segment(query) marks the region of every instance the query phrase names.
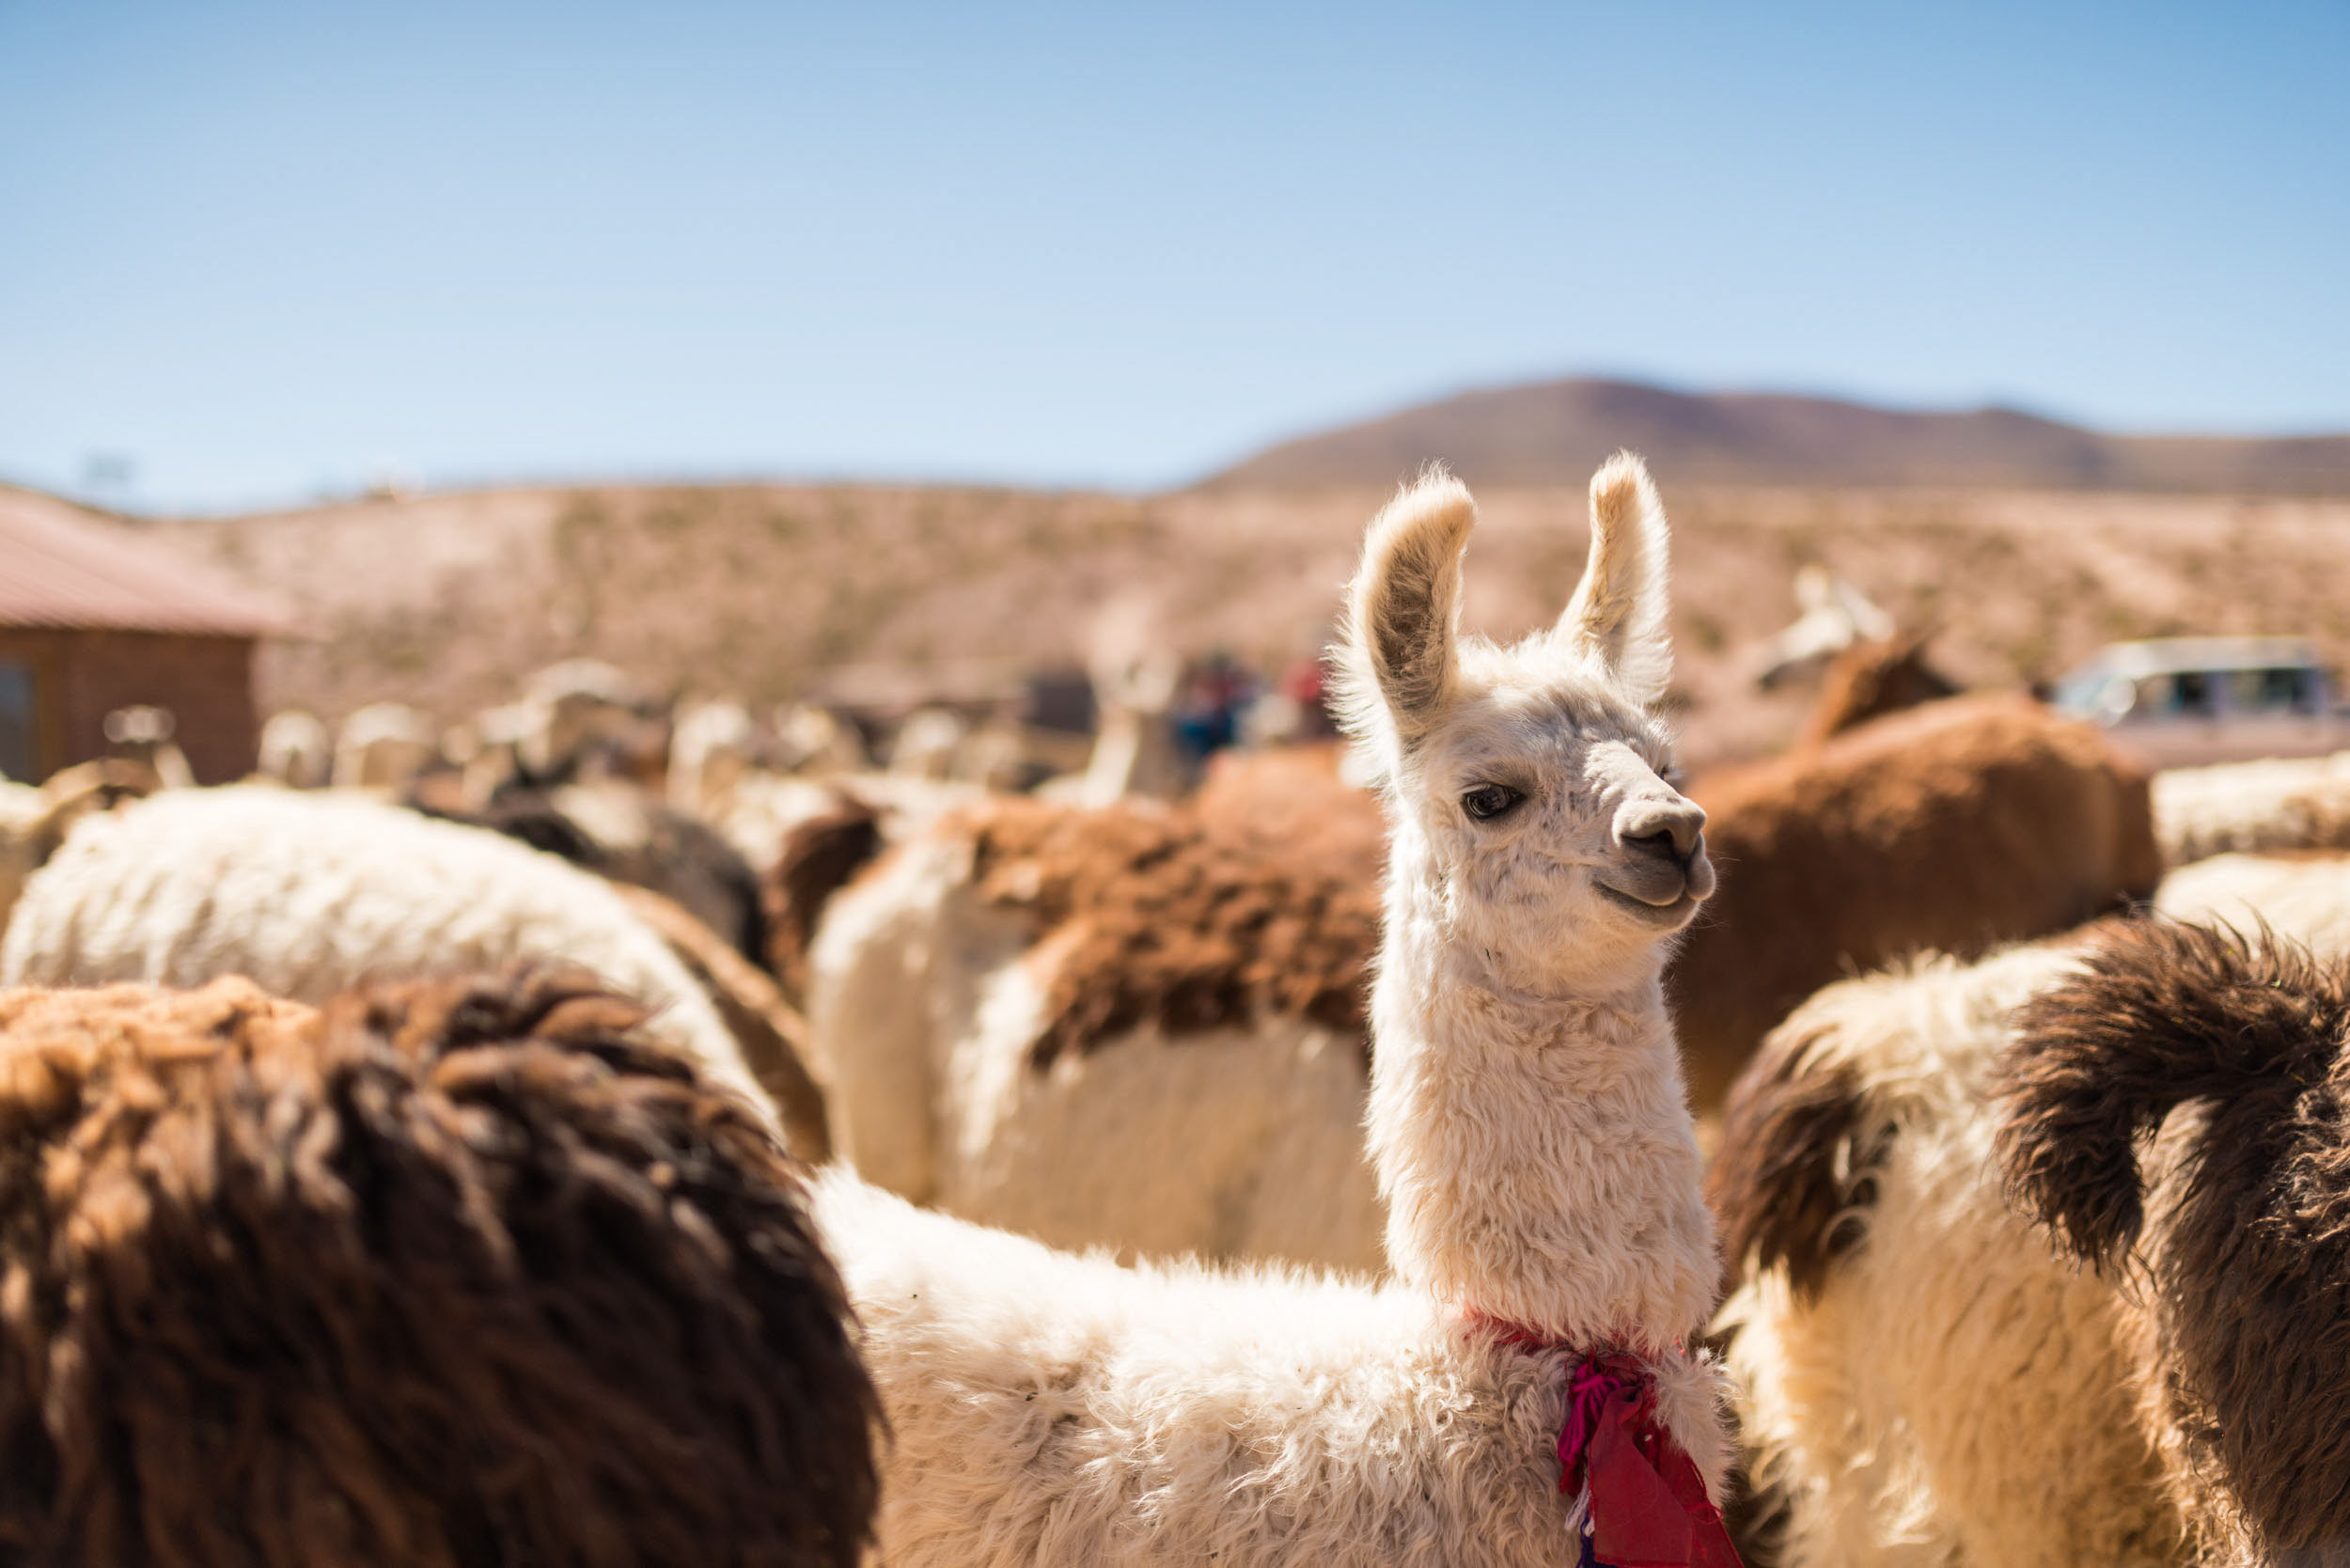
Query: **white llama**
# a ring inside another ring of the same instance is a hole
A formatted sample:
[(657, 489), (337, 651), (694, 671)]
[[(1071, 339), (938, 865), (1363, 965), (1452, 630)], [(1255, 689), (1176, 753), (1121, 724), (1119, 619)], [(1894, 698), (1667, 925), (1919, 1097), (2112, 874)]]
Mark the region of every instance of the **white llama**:
[(1456, 636), (1460, 556), (1475, 516), (1467, 491), (1439, 474), (1405, 491), (1372, 523), (1352, 598), (1349, 721), (1380, 756), (1392, 835), (1384, 955), (1375, 987), (1371, 1148), (1390, 1209), (1391, 1284), (1171, 1264), (1127, 1270), (913, 1208), (838, 1170), (824, 1180), (819, 1209), (865, 1326), (864, 1349), (892, 1425), (880, 1548), (888, 1563), (1548, 1564), (1557, 1562), (1734, 1562), (1713, 1510), (1728, 1459), (1717, 1369), (1687, 1349), (1714, 1302), (1718, 1263), (1660, 977), (1667, 948), (1714, 886), (1697, 809), (1663, 781), (1668, 744), (1651, 710), (1667, 679), (1665, 520), (1643, 469), (1624, 455), (1594, 477), (1590, 567), (1559, 625), (1507, 649)]
[[(1262, 997), (1221, 1018), (1178, 1017), (1136, 973), (1163, 960), (1190, 964), (1184, 984), (1226, 983), (1253, 961), (1284, 962), (1274, 937), (1214, 928), (1232, 909), (1280, 909), (1293, 932), (1346, 924), (1355, 964), (1375, 939), (1374, 889), (1332, 884), (1334, 858), (1203, 823), (1196, 811), (1130, 805), (1093, 808), (1006, 799), (977, 804), (914, 831), (870, 872), (826, 902), (808, 958), (807, 1010), (814, 1068), (834, 1086), (833, 1120), (841, 1151), (866, 1179), (915, 1201), (1066, 1247), (1112, 1247), (1124, 1255), (1286, 1260), (1372, 1272), (1381, 1265), (1384, 1215), (1363, 1146), (1368, 1057), (1359, 1025), (1316, 1015), (1294, 997)], [(1281, 973), (1315, 996), (1341, 987), (1352, 1003), (1360, 975), (1326, 972), (1333, 953), (1319, 949)], [(1040, 1051), (1072, 1010), (1093, 1010), (1080, 1040)], [(1104, 922), (1130, 922), (1135, 948), (1098, 942)], [(1069, 906), (1041, 917), (1056, 882), (1068, 883)], [(1377, 861), (1375, 839), (1353, 874), (1368, 885)], [(1166, 956), (1138, 949), (1155, 936)], [(1131, 981), (1140, 1005), (1120, 999)]]

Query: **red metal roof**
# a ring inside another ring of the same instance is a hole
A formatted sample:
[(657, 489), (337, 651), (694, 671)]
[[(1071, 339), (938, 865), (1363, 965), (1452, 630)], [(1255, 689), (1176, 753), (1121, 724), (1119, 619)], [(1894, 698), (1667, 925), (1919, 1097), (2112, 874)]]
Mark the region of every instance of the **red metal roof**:
[(101, 629), (218, 635), (287, 635), (294, 630), (292, 618), (269, 596), (232, 582), (227, 576), (145, 541), (129, 528), (93, 519), (70, 504), (35, 494), (0, 488), (0, 627)]

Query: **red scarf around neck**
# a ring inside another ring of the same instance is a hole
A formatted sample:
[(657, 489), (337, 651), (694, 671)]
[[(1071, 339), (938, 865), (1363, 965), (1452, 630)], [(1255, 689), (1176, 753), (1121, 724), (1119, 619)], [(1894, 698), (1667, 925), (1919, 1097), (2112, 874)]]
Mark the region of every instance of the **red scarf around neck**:
[[(1580, 1562), (1591, 1568), (1743, 1568), (1694, 1462), (1657, 1416), (1654, 1378), (1647, 1364), (1631, 1352), (1598, 1350), (1571, 1356), (1566, 1367), (1567, 1411), (1555, 1447), (1560, 1468), (1559, 1490), (1577, 1497), (1569, 1520), (1577, 1527)], [(1530, 1330), (1471, 1311), (1470, 1321), (1510, 1344), (1531, 1350), (1562, 1349)]]

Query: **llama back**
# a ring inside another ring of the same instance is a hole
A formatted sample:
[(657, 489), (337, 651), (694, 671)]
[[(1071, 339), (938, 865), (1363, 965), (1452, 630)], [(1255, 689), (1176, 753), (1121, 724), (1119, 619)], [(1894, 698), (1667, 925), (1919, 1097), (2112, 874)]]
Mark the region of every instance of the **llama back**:
[(2061, 1252), (2114, 1278), (2137, 1258), (2141, 1287), (2130, 1292), (2147, 1324), (2138, 1360), (2145, 1405), (2165, 1452), (2173, 1498), (2217, 1556), (2261, 1562), (2350, 1561), (2350, 968), (2272, 935), (2150, 922), (2109, 933), (2080, 974), (2035, 997), (2018, 1015), (2018, 1043), (2001, 1078), (2003, 1166), (2018, 1205), (2044, 1222)]
[(244, 974), (274, 994), (319, 1003), (358, 983), (541, 964), (577, 967), (658, 1009), (649, 1027), (762, 1105), (765, 1102), (713, 1007), (680, 964), (600, 879), (491, 833), (436, 822), (371, 800), (242, 787), (165, 793), (81, 823), (49, 863), (29, 879), (0, 947), (0, 985), (66, 985), (132, 981), (190, 987), (222, 974)]
[(1357, 855), (1282, 844), (1227, 791), (1225, 816), (1128, 804), (1101, 808), (1010, 800), (959, 811), (916, 835), (828, 902), (812, 953), (809, 1020), (848, 1159), (891, 1191), (1067, 1246), (1108, 1245), (1133, 1254), (1289, 1257), (1365, 1269), (1378, 1266), (1383, 1218), (1360, 1140), (1365, 1075), (1362, 983), (1377, 928), (1375, 892)]
[(843, 1290), (814, 1232), (799, 1172), (749, 1108), (638, 1034), (641, 1006), (559, 977), (528, 974), (381, 987), (337, 997), (322, 1013), (228, 977), (192, 993), (129, 987), (0, 993), (0, 1125), (20, 1178), (0, 1185), (0, 1253), (24, 1297), (0, 1328), (12, 1375), (0, 1389), (0, 1435), (10, 1455), (0, 1550), (35, 1561), (251, 1562), (688, 1561), (718, 1543), (789, 1568), (846, 1568), (859, 1560), (876, 1496), (874, 1390), (854, 1352)]
[(2093, 1561), (2150, 1568), (2178, 1560), (2182, 1532), (2161, 1496), (2157, 1450), (2136, 1419), (2129, 1313), (2105, 1283), (2057, 1257), (2003, 1197), (1985, 1105), (2020, 1003), (2078, 967), (2077, 950), (2055, 944), (2013, 949), (1968, 967), (1942, 958), (1828, 988), (1798, 1009), (1772, 1036), (1733, 1093), (1709, 1184), (1741, 1282), (1716, 1318), (1740, 1390), (1740, 1419), (1763, 1512), (1777, 1516), (1788, 1568), (1949, 1561), (2060, 1566)]
[(1457, 1318), (1432, 1322), (1422, 1296), (1273, 1268), (1218, 1272), (1179, 1263), (1125, 1267), (917, 1209), (836, 1170), (819, 1182), (816, 1212), (842, 1263), (898, 1442), (879, 1531), (883, 1558), (893, 1564), (1002, 1568), (1042, 1560), (1280, 1564), (1559, 1564), (1572, 1552), (1550, 1450), (1565, 1408), (1559, 1356), (1529, 1356), (1500, 1346), (1465, 1354), (1472, 1331)]

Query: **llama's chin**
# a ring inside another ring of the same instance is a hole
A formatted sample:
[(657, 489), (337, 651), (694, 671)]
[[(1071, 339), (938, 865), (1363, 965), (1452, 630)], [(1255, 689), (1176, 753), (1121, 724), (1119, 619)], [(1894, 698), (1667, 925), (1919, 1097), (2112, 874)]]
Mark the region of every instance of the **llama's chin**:
[(1668, 904), (1653, 904), (1595, 880), (1593, 885), (1601, 896), (1612, 905), (1632, 915), (1643, 928), (1659, 934), (1677, 932), (1690, 923), (1703, 904), (1705, 899), (1687, 889)]

